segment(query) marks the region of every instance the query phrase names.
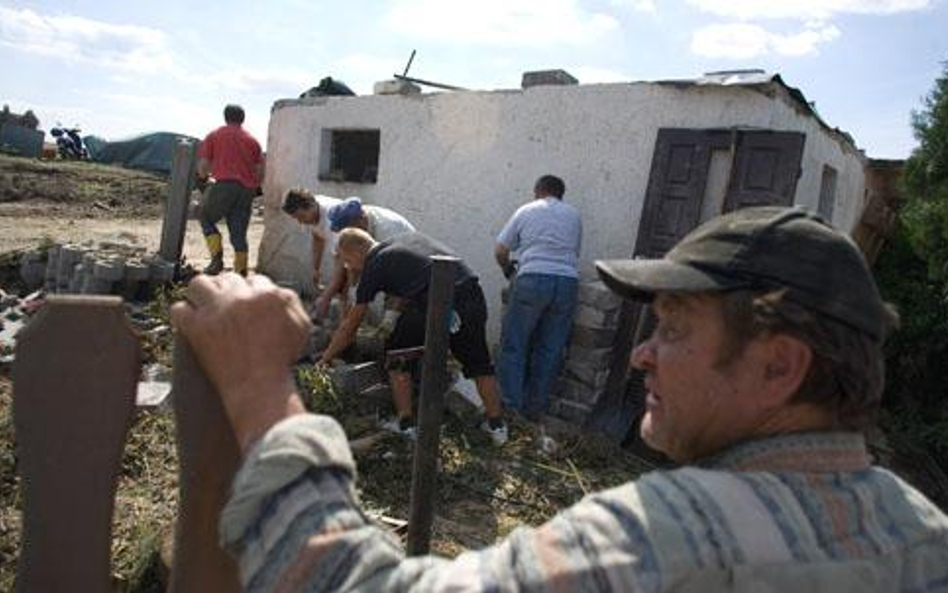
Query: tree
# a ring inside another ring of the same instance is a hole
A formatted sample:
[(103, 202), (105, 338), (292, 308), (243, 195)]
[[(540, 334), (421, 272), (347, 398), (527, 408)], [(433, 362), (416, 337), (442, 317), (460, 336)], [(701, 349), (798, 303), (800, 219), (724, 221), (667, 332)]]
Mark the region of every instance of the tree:
[(912, 113), (912, 123), (915, 135), (920, 144), (906, 162), (903, 180), (907, 200), (899, 216), (900, 223), (894, 235), (888, 241), (875, 266), (876, 275), (883, 297), (896, 305), (901, 317), (901, 327), (886, 344), (887, 360), (887, 387), (884, 402), (886, 414), (884, 425), (891, 436), (896, 436), (912, 446), (927, 449), (941, 458), (948, 456), (948, 353), (948, 227), (948, 62), (944, 62), (942, 73), (923, 103), (923, 108)]
[(904, 180), (908, 200), (901, 217), (910, 242), (919, 256), (926, 261), (930, 277), (944, 285), (948, 279), (948, 61), (945, 61), (941, 76), (936, 79), (934, 87), (924, 100), (923, 108), (912, 113), (912, 122), (915, 137), (920, 143), (906, 163)]

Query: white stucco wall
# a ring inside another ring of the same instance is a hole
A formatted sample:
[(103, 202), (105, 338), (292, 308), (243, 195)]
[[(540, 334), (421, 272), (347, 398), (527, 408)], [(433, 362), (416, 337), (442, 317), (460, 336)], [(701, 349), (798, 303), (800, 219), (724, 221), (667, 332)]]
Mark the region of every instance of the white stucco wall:
[[(491, 310), (490, 338), (498, 337), (500, 293), (504, 280), (492, 257), (494, 237), (514, 210), (531, 197), (536, 177), (549, 172), (565, 179), (568, 200), (579, 207), (584, 221), (584, 239), (581, 257), (583, 277), (593, 277), (593, 259), (631, 255), (647, 186), (656, 135), (660, 127), (699, 128), (745, 127), (805, 132), (806, 140), (795, 202), (816, 209), (824, 163), (839, 171), (834, 222), (851, 231), (862, 206), (864, 180), (860, 154), (825, 131), (814, 118), (781, 97), (782, 87), (773, 86), (777, 99), (746, 87), (682, 86), (634, 83), (562, 87), (548, 86), (512, 91), (443, 93), (409, 96), (328, 97), (278, 102), (272, 111), (269, 132), (266, 184), (266, 227), (258, 267), (276, 278), (305, 288), (310, 276), (308, 233), (279, 211), (280, 198), (289, 187), (306, 186), (315, 192), (340, 197), (359, 194), (365, 202), (383, 205), (404, 214), (420, 231), (449, 243), (480, 276)], [(322, 129), (375, 128), (382, 132), (377, 184), (334, 183), (318, 180)]]

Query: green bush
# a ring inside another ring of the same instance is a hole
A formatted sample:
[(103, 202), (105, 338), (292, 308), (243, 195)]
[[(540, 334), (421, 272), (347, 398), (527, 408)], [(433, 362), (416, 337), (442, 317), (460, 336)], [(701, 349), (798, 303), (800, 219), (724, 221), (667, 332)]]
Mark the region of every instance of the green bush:
[(887, 384), (884, 402), (883, 426), (891, 436), (910, 446), (932, 449), (941, 455), (948, 454), (948, 302), (944, 297), (945, 283), (929, 274), (929, 262), (918, 256), (910, 241), (906, 226), (901, 225), (878, 259), (875, 271), (883, 297), (898, 308), (902, 325), (886, 344), (887, 365)]

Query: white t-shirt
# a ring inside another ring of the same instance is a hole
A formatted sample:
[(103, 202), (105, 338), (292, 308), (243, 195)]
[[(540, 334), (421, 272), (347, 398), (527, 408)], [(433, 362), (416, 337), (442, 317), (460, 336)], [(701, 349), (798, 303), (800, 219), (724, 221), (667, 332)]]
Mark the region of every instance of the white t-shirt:
[(380, 206), (370, 205), (362, 205), (369, 222), (368, 227), (368, 232), (375, 240), (380, 242), (389, 240), (398, 235), (416, 230), (410, 222), (399, 214), (389, 209)]
[(328, 217), (328, 209), (342, 201), (336, 198), (320, 195), (316, 195), (315, 199), (320, 212), (319, 222), (312, 229), (313, 234), (321, 237), (324, 241), (324, 249), (322, 255), (322, 260), (320, 270), (320, 281), (325, 284), (329, 282), (334, 268), (334, 258), (336, 251), (336, 247), (337, 239), (336, 234), (331, 232)]
[[(313, 227), (313, 234), (323, 238), (325, 245), (322, 256), (322, 262), (320, 270), (320, 281), (325, 284), (329, 282), (334, 269), (337, 249), (338, 235), (330, 230), (328, 212), (331, 207), (342, 202), (340, 199), (316, 194), (315, 199), (320, 210), (320, 216), (319, 223)], [(376, 241), (386, 241), (400, 234), (416, 231), (413, 225), (401, 215), (387, 208), (367, 204), (362, 206), (368, 219), (368, 232)]]

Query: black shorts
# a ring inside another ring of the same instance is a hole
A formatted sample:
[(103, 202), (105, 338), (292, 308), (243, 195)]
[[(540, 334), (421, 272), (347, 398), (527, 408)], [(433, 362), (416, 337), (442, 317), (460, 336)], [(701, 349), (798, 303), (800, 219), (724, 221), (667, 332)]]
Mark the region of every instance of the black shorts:
[[(470, 378), (495, 374), (486, 341), (487, 306), (481, 287), (475, 279), (456, 287), (453, 306), (461, 322), (459, 332), (449, 335), (450, 351), (461, 364), (464, 376)], [(400, 315), (393, 331), (385, 343), (386, 350), (423, 346), (425, 341), (426, 317), (426, 308), (411, 304)]]

